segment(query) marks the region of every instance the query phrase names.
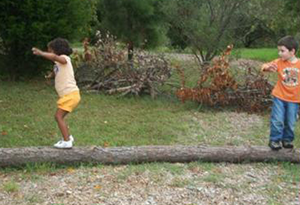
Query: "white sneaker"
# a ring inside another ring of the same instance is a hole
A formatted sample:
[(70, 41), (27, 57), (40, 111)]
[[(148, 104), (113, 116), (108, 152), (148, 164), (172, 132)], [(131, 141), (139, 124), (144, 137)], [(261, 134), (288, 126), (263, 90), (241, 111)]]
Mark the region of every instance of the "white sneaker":
[[(69, 141), (70, 139), (73, 143), (74, 141), (74, 139), (72, 135), (70, 135), (69, 137)], [(60, 141), (64, 141), (63, 137)], [(57, 143), (56, 142), (56, 144), (57, 144)]]
[(73, 144), (73, 142), (71, 139), (68, 141), (61, 140), (59, 141), (55, 144), (54, 145), (55, 148), (66, 149), (72, 148)]
[(70, 135), (69, 137), (69, 141), (70, 139), (73, 143), (74, 141), (74, 139), (72, 135)]

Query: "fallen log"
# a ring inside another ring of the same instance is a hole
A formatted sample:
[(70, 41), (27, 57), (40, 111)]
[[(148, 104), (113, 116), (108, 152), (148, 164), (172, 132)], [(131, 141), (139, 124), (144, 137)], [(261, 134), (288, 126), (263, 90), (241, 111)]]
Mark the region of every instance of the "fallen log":
[(29, 163), (44, 163), (67, 164), (85, 163), (116, 164), (141, 163), (160, 162), (178, 162), (180, 163), (196, 161), (211, 162), (227, 162), (231, 163), (254, 162), (260, 162), (283, 161), (294, 163), (300, 163), (300, 149), (289, 150), (285, 149), (278, 151), (272, 151), (267, 147), (258, 146), (240, 147), (218, 147), (196, 146), (150, 146), (128, 147), (111, 147), (107, 148), (97, 147), (93, 147), (75, 147), (71, 149), (65, 149), (63, 150), (50, 147), (33, 147), (11, 148), (0, 148), (0, 167), (23, 166)]

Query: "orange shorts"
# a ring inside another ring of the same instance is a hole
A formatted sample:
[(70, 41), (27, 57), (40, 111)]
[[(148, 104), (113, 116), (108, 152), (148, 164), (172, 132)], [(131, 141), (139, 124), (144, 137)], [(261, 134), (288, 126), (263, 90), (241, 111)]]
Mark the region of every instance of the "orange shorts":
[(57, 104), (58, 108), (59, 108), (66, 111), (71, 112), (77, 107), (80, 101), (80, 95), (79, 91), (75, 91), (71, 93), (63, 96), (58, 99)]

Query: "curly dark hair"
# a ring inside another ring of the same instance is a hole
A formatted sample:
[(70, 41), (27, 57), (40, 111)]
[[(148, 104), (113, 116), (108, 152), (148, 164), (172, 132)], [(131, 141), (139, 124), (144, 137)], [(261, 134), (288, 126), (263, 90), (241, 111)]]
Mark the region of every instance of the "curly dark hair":
[(49, 47), (47, 48), (51, 48), (56, 55), (68, 55), (68, 56), (72, 54), (73, 52), (73, 51), (69, 44), (68, 40), (61, 38), (55, 38), (55, 39), (49, 42), (47, 46)]

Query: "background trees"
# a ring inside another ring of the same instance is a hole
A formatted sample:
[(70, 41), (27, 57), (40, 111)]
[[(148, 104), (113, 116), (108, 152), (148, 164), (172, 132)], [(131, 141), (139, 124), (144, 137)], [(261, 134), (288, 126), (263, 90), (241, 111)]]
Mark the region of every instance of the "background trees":
[(291, 0), (287, 1), (275, 0), (256, 0), (252, 1), (238, 0), (221, 1), (219, 0), (188, 0), (184, 1), (178, 0), (166, 0), (161, 3), (161, 8), (165, 16), (165, 20), (168, 24), (168, 35), (172, 46), (181, 48), (190, 47), (202, 65), (206, 61), (210, 61), (219, 51), (223, 49), (229, 44), (233, 44), (237, 47), (263, 47), (274, 46), (278, 39), (286, 35), (296, 35), (298, 31), (297, 29), (300, 22), (299, 8), (299, 4)]
[(248, 19), (253, 23), (247, 24), (251, 27), (246, 28), (243, 37), (243, 42), (246, 47), (259, 47), (277, 44), (278, 39), (286, 35), (294, 35), (298, 32), (297, 28), (299, 24), (299, 13), (298, 16), (295, 12), (299, 6), (296, 1), (267, 0), (257, 0), (255, 1), (249, 1), (247, 10), (243, 12), (243, 17)]
[(92, 19), (93, 11), (92, 13), (93, 1), (91, 0), (87, 1), (77, 0), (24, 0), (20, 1), (16, 0), (0, 0), (0, 36), (2, 40), (2, 46), (0, 54), (0, 73), (5, 73), (9, 75), (11, 79), (16, 79), (22, 76), (33, 76), (44, 70), (46, 61), (40, 59), (33, 56), (31, 50), (32, 46), (37, 46), (46, 49), (47, 42), (56, 37), (62, 37), (71, 40), (80, 38), (88, 32), (90, 27), (89, 23)]
[(169, 24), (170, 29), (178, 35), (175, 35), (177, 42), (179, 36), (181, 44), (184, 42), (191, 47), (194, 53), (201, 64), (212, 59), (218, 52), (222, 47), (222, 49), (232, 42), (234, 32), (237, 26), (235, 20), (238, 16), (239, 12), (246, 5), (247, 1), (243, 0), (230, 0), (226, 1), (212, 0), (188, 0), (184, 1), (178, 0), (167, 0), (162, 3), (162, 9)]
[(158, 8), (158, 4), (159, 0), (120, 0), (116, 1), (106, 0), (99, 0), (98, 11), (98, 15), (100, 26), (102, 30), (109, 31), (112, 35), (116, 36), (119, 40), (126, 43), (128, 47), (128, 58), (131, 59), (132, 57), (134, 47), (140, 47), (142, 46), (147, 48), (156, 46), (163, 42), (164, 38), (164, 33), (163, 22), (160, 14)]
[(9, 75), (12, 80), (24, 76), (34, 76), (41, 73), (45, 68), (46, 61), (35, 57), (31, 53), (31, 46), (37, 46), (45, 49), (48, 41), (59, 36), (71, 40), (80, 40), (84, 37), (94, 37), (96, 29), (115, 35), (118, 41), (125, 43), (128, 49), (128, 58), (131, 59), (135, 47), (147, 48), (164, 45), (183, 49), (187, 47), (196, 55), (200, 64), (209, 61), (229, 44), (233, 44), (237, 47), (264, 47), (273, 46), (279, 38), (285, 35), (299, 35), (298, 25), (300, 24), (300, 4), (293, 0), (256, 0), (250, 1), (244, 0), (131, 0), (46, 0), (0, 0), (0, 75)]
[[(298, 33), (298, 37), (300, 41), (299, 31), (300, 17), (300, 6), (299, 2), (291, 0), (286, 0), (288, 1), (285, 1), (286, 6), (285, 7), (285, 14), (284, 18), (283, 16), (282, 21), (285, 21), (287, 28), (290, 34), (294, 34)], [(288, 16), (288, 19), (286, 19), (285, 15)], [(285, 18), (286, 20), (284, 20)]]

